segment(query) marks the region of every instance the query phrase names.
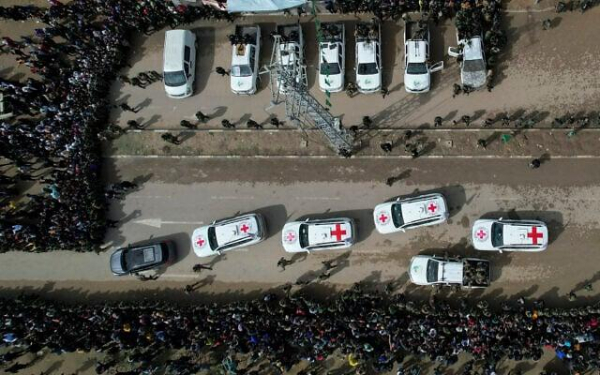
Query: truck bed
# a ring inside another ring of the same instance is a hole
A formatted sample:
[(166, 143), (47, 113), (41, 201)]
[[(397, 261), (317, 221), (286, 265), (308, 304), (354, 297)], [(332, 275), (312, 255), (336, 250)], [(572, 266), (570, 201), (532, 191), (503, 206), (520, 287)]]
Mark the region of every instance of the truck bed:
[(463, 259), (463, 286), (466, 287), (478, 288), (479, 287), (486, 287), (490, 285), (490, 262), (486, 260), (478, 259)]
[(344, 27), (342, 23), (322, 23), (321, 26), (322, 42), (339, 42), (343, 43), (343, 29)]
[(405, 42), (408, 40), (424, 40), (428, 41), (429, 39), (428, 35), (429, 31), (427, 21), (420, 20), (418, 21), (409, 21), (405, 22), (405, 27), (404, 34)]
[(379, 37), (380, 29), (378, 22), (361, 22), (357, 24), (355, 38), (356, 36), (356, 42), (360, 42), (379, 41)]
[(246, 44), (257, 44), (258, 27), (256, 26), (243, 26), (237, 25), (235, 31), (235, 35), (241, 38), (243, 38)]
[(281, 35), (282, 41), (287, 42), (293, 42), (300, 43), (300, 36), (299, 34), (300, 30), (300, 26), (296, 24), (291, 25), (277, 25), (277, 34)]

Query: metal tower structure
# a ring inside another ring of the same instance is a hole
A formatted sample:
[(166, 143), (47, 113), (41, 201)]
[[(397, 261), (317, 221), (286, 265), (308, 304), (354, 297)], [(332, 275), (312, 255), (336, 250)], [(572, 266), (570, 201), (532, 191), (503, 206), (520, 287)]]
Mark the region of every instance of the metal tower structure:
[(350, 153), (354, 147), (352, 135), (343, 127), (338, 119), (331, 115), (327, 108), (311, 95), (307, 86), (307, 78), (302, 45), (298, 51), (299, 57), (292, 59), (286, 58), (284, 62), (284, 55), (291, 52), (280, 34), (275, 34), (273, 48), (269, 70), (270, 74), (270, 88), (272, 92), (272, 106), (281, 103), (281, 96), (285, 97), (286, 118), (302, 126), (308, 127), (312, 126), (322, 131), (330, 143), (332, 148), (339, 152), (343, 150)]

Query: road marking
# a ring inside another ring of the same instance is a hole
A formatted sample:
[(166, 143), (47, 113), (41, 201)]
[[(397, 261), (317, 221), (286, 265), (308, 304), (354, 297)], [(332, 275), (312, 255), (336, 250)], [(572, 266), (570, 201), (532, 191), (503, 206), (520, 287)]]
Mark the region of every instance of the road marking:
[(145, 225), (157, 228), (161, 228), (163, 224), (164, 225), (201, 225), (204, 223), (201, 221), (167, 221), (160, 218), (148, 218), (150, 219), (145, 219), (134, 221), (135, 224)]
[(253, 196), (211, 196), (210, 198), (214, 200), (242, 200), (247, 199), (251, 200), (256, 198)]
[(296, 200), (339, 200), (342, 198), (338, 197), (318, 197), (310, 196), (308, 197), (295, 197)]
[(162, 199), (167, 198), (169, 199), (173, 197), (171, 196), (162, 196), (158, 195), (154, 196), (148, 195), (150, 196), (138, 195), (129, 195), (131, 196), (127, 196), (127, 198), (142, 199)]

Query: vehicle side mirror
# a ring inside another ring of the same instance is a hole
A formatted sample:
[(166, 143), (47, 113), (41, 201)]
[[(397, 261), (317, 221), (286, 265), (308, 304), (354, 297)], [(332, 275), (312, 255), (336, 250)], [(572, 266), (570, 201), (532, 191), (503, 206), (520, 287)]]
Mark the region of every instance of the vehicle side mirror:
[(455, 57), (455, 58), (460, 56), (461, 55), (460, 51), (458, 47), (449, 47), (448, 50), (448, 55), (452, 56), (450, 57)]
[(432, 73), (439, 71), (443, 69), (444, 65), (443, 61), (441, 61), (437, 63), (432, 65), (429, 70), (431, 74)]

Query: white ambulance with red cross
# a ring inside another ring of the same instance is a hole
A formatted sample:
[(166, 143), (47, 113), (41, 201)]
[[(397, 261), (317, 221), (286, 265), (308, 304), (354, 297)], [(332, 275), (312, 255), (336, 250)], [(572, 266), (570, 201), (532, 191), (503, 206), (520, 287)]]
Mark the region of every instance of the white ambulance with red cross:
[(539, 252), (545, 250), (548, 244), (548, 229), (544, 222), (536, 220), (505, 220), (501, 218), (499, 219), (483, 219), (475, 221), (472, 231), (472, 238), (473, 244), (476, 250), (489, 251), (508, 251)]
[(285, 251), (290, 253), (340, 249), (348, 248), (355, 243), (356, 236), (356, 232), (354, 220), (350, 218), (335, 218), (333, 219), (326, 219), (298, 221), (286, 223), (282, 231), (282, 243)]
[(437, 193), (436, 193), (407, 198), (399, 198), (394, 201), (381, 203), (374, 208), (374, 220), (377, 231), (382, 234), (386, 234), (398, 232), (404, 232), (409, 229), (439, 224), (445, 222), (449, 215), (444, 195)]
[(209, 225), (198, 228), (192, 233), (192, 243), (195, 254), (199, 257), (206, 257), (216, 255), (237, 248), (244, 247), (256, 244), (262, 241), (266, 238), (267, 232), (266, 224), (262, 215), (255, 213), (251, 213), (235, 217), (216, 221)]

